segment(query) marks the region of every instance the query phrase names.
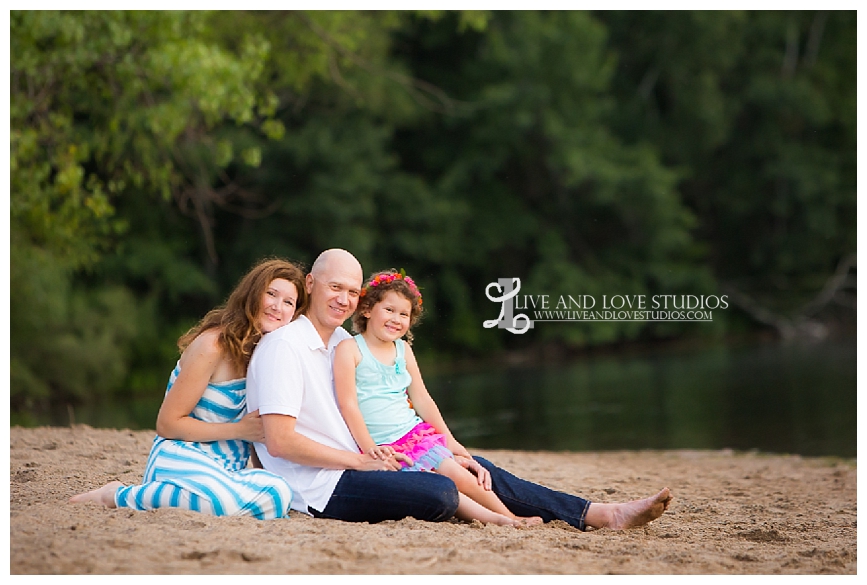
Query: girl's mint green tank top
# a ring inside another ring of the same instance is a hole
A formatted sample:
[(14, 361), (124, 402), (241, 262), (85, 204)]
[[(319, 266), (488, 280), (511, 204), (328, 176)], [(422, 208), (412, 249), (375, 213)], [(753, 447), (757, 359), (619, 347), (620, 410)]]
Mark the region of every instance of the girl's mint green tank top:
[(356, 382), (358, 402), (360, 410), (372, 439), (379, 445), (393, 442), (400, 438), (422, 421), (410, 406), (407, 389), (412, 379), (406, 368), (404, 340), (395, 340), (396, 356), (394, 365), (386, 365), (377, 360), (371, 353), (362, 335), (354, 337), (359, 348), (362, 358), (356, 369)]

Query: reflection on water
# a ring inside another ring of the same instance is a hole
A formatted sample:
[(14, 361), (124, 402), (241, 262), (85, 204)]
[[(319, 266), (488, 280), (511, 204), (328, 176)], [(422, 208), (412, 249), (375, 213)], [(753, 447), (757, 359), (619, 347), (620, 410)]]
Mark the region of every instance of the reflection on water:
[(655, 449), (673, 448), (758, 450), (771, 452), (856, 457), (856, 355), (854, 343), (818, 345), (774, 345), (734, 349), (725, 347), (685, 354), (660, 354), (627, 358), (611, 357), (590, 359), (564, 366), (511, 369), (426, 379), (426, 383), (457, 438), (469, 447), (486, 448), (564, 450)]
[[(667, 449), (671, 448), (752, 450), (809, 455), (856, 456), (856, 353), (854, 341), (848, 344), (780, 345), (706, 349), (689, 353), (661, 352), (640, 357), (605, 357), (537, 368), (507, 368), (454, 375), (426, 376), (426, 383), (455, 436), (468, 447), (547, 450)], [(162, 388), (151, 398), (128, 403), (75, 408), (74, 421), (100, 427), (153, 429), (163, 392)], [(68, 425), (69, 413), (65, 407), (42, 424)]]

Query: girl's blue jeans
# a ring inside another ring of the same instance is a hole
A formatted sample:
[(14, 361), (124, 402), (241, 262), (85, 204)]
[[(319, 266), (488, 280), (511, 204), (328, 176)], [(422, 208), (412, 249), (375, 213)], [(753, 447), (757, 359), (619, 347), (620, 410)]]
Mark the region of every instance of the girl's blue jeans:
[[(310, 509), (311, 514), (316, 517), (371, 523), (408, 517), (429, 521), (444, 521), (454, 516), (458, 503), (458, 492), (452, 480), (435, 473), (399, 473), (387, 471), (360, 471), (348, 470), (343, 473), (324, 511)], [(516, 516), (541, 516), (545, 522), (560, 519), (581, 530), (585, 530), (585, 518), (590, 502), (582, 498), (545, 487), (519, 478), (480, 457), (474, 457), (492, 476), (492, 490)]]

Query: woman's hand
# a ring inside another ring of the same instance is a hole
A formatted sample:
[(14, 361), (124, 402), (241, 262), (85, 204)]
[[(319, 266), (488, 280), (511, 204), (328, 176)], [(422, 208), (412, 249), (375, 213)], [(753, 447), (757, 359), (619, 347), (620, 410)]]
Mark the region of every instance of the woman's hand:
[(492, 485), (490, 473), (474, 459), (460, 455), (455, 455), (455, 461), (463, 467), (475, 475), (476, 475), (478, 484), (488, 491), (492, 491)]
[(263, 423), (257, 410), (246, 415), (237, 423), (237, 439), (254, 442), (264, 443), (265, 437)]

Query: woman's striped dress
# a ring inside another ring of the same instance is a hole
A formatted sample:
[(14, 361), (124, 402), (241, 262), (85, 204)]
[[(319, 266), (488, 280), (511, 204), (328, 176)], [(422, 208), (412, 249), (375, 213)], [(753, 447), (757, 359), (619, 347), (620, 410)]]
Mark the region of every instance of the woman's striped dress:
[[(288, 516), (293, 492), (284, 478), (261, 469), (246, 469), (250, 451), (250, 444), (241, 440), (194, 442), (166, 439), (157, 435), (154, 440), (145, 471), (142, 485), (118, 488), (115, 496), (116, 506), (144, 510), (167, 507), (188, 509), (218, 516), (252, 516), (259, 519), (270, 519)], [(224, 383), (210, 384), (189, 416), (207, 422), (238, 422), (246, 413), (246, 389), (245, 378)], [(168, 394), (180, 371), (180, 364), (172, 372), (167, 388)]]

